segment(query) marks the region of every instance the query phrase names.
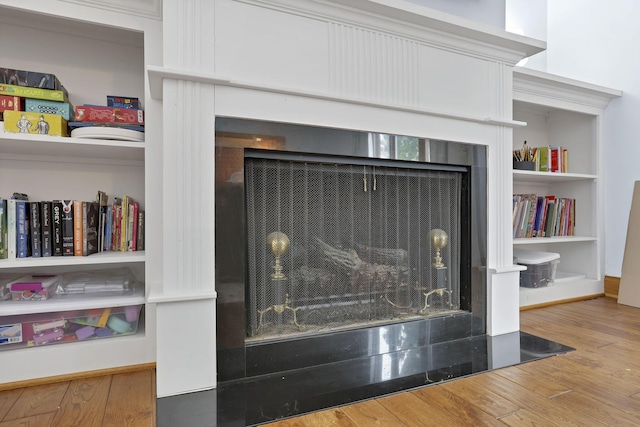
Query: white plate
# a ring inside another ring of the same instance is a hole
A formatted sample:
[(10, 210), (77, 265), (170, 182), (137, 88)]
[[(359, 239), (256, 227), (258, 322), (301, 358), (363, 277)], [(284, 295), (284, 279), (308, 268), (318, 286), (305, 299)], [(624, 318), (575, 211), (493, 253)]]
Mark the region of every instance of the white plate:
[(90, 126), (89, 127), (77, 128), (71, 132), (71, 137), (84, 138), (106, 139), (126, 141), (144, 142), (144, 132), (137, 131), (112, 127)]

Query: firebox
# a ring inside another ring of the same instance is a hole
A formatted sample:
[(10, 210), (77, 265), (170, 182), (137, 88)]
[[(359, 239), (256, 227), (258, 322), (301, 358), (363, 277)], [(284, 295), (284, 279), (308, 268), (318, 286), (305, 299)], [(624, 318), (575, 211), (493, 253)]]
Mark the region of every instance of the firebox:
[[(216, 118), (216, 278), (218, 294), (218, 378), (222, 381), (276, 372), (284, 367), (301, 367), (362, 356), (367, 351), (357, 347), (362, 337), (394, 328), (416, 334), (398, 343), (400, 349), (485, 334), (485, 279), (482, 267), (486, 245), (486, 187), (485, 148), (478, 145), (405, 136), (236, 119)], [(343, 343), (351, 343), (345, 351)]]

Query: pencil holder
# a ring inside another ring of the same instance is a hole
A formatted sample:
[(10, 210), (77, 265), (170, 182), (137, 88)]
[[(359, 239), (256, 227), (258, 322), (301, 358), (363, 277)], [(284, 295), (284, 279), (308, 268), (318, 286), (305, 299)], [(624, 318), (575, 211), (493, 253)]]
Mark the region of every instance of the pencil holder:
[(518, 161), (514, 160), (513, 163), (513, 169), (524, 170), (534, 171), (535, 169), (535, 163), (531, 161)]

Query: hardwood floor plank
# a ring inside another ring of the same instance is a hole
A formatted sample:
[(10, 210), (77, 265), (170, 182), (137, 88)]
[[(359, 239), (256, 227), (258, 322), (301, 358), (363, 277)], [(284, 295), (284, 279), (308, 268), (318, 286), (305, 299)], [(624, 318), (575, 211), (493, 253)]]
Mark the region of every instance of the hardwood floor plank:
[(511, 401), (500, 396), (487, 389), (479, 393), (471, 378), (464, 378), (441, 384), (443, 388), (451, 392), (483, 410), (483, 411), (497, 419), (521, 410), (519, 406), (515, 404)]
[(24, 389), (20, 387), (19, 389), (9, 390), (0, 392), (0, 421), (2, 421), (11, 408), (15, 403)]
[(101, 426), (106, 427), (112, 426), (116, 427), (131, 426), (141, 427), (146, 426), (153, 426), (155, 422), (154, 412), (155, 400), (150, 398), (151, 391), (153, 390), (153, 370), (142, 371), (113, 375), (103, 425)]
[(469, 402), (442, 387), (426, 387), (421, 389), (416, 390), (411, 393), (437, 409), (447, 417), (459, 425), (465, 426), (470, 425), (499, 426), (504, 425), (496, 419)]
[(49, 427), (54, 417), (55, 413), (51, 412), (52, 413), (42, 414), (26, 417), (0, 423), (0, 427)]
[(44, 414), (55, 412), (60, 404), (69, 386), (68, 382), (49, 384), (25, 388), (19, 397), (3, 419), (3, 421), (7, 421)]
[(52, 423), (52, 427), (101, 427), (107, 399), (111, 382), (111, 376), (103, 376), (90, 378), (74, 380), (70, 383), (67, 393), (61, 403)]
[(389, 411), (395, 415), (399, 420), (409, 427), (431, 427), (429, 426), (439, 427), (456, 426), (455, 422), (441, 414), (438, 410), (411, 393), (403, 393), (377, 399), (376, 400)]
[(305, 425), (315, 427), (315, 426), (338, 427), (358, 427), (358, 425), (354, 422), (343, 412), (341, 408), (332, 409), (313, 413), (302, 416), (300, 419)]
[(596, 426), (601, 424), (577, 411), (553, 403), (553, 399), (548, 399), (533, 392), (493, 372), (483, 374), (469, 378), (474, 381), (479, 391), (483, 389), (489, 389), (505, 398), (510, 400), (522, 408), (536, 413), (550, 422), (563, 426)]
[(265, 424), (261, 427), (308, 427), (302, 422), (300, 418), (291, 418), (293, 419), (288, 419), (275, 422), (267, 424)]
[[(553, 398), (553, 400), (567, 407), (569, 407), (586, 415), (607, 425), (620, 426), (628, 425), (633, 426), (640, 424), (640, 417), (633, 416), (607, 404), (603, 405), (602, 402), (597, 401), (582, 392), (571, 392)], [(637, 407), (640, 407), (640, 402), (637, 402)]]
[(506, 425), (512, 427), (549, 427), (558, 426), (558, 425), (534, 412), (527, 410), (522, 410), (507, 416), (500, 419), (501, 422)]
[(377, 400), (370, 400), (347, 406), (342, 408), (343, 412), (360, 427), (371, 427), (375, 426), (386, 427), (406, 427), (406, 425), (384, 407)]
[(533, 374), (519, 366), (515, 366), (513, 367), (505, 368), (495, 371), (497, 374), (534, 392), (548, 398), (554, 396), (571, 391), (571, 389), (557, 382), (545, 375)]

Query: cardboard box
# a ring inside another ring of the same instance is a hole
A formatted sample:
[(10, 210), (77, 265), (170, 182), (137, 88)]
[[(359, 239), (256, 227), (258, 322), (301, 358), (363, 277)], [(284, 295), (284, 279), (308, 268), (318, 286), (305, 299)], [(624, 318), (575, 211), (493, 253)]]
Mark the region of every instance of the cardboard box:
[(4, 131), (13, 133), (32, 134), (59, 136), (67, 136), (67, 120), (56, 114), (49, 114), (33, 113), (21, 111), (4, 111)]
[(75, 112), (75, 120), (79, 122), (94, 122), (107, 123), (130, 124), (135, 124), (140, 125), (144, 124), (144, 114), (143, 110), (139, 110), (123, 108), (96, 106), (89, 106), (85, 105), (76, 107)]
[(14, 85), (4, 84), (0, 84), (0, 95), (6, 95), (48, 100), (64, 102), (68, 100), (67, 93), (60, 90), (45, 89)]
[[(101, 339), (135, 334), (137, 332), (142, 305), (132, 305), (130, 306), (56, 312), (5, 316), (0, 319), (0, 350), (8, 350), (12, 348), (28, 347), (55, 344), (63, 344), (80, 340)], [(105, 318), (104, 325), (92, 323), (96, 317)]]
[(0, 113), (6, 110), (21, 111), (23, 110), (23, 98), (16, 96), (4, 95), (0, 95)]
[(59, 80), (54, 74), (30, 71), (4, 68), (0, 68), (0, 83), (40, 88), (59, 90), (63, 90), (64, 87)]
[(26, 98), (24, 104), (24, 109), (20, 109), (28, 112), (35, 113), (55, 114), (59, 115), (68, 121), (73, 120), (74, 110), (73, 106), (69, 102), (47, 101), (49, 100), (32, 99)]

